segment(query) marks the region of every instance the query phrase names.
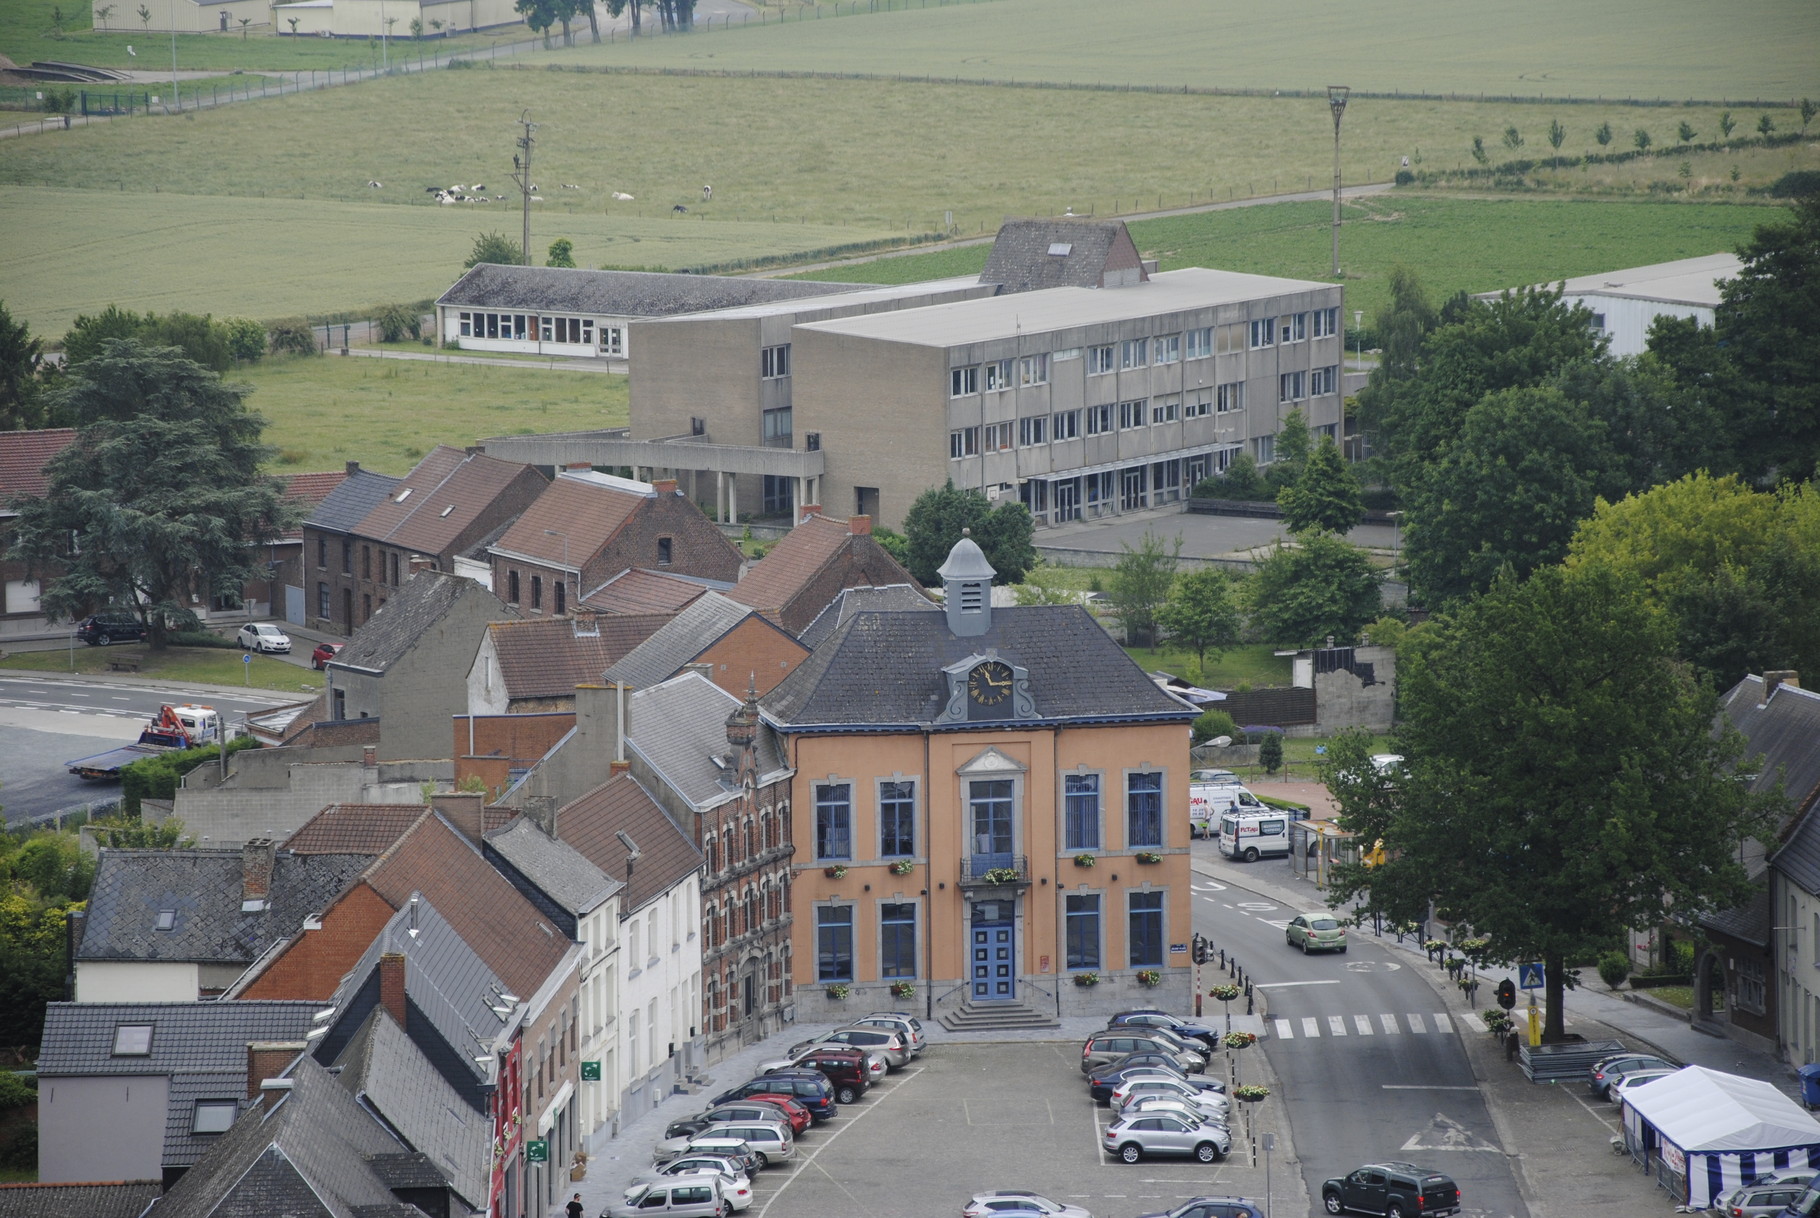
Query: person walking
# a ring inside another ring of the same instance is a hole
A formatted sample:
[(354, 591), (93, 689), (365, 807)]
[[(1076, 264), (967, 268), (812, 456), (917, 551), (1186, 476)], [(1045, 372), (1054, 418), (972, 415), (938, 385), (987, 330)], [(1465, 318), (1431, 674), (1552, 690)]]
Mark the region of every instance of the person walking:
[(580, 1193), (576, 1192), (565, 1208), (567, 1218), (583, 1218), (585, 1208), (582, 1202)]

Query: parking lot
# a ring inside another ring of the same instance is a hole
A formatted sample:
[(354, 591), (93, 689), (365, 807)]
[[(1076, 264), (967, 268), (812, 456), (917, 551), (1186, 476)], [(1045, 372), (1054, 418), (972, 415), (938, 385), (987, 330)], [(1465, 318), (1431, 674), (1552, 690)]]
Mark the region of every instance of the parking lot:
[[(749, 1218), (931, 1218), (956, 1215), (975, 1191), (1023, 1187), (1089, 1210), (1098, 1218), (1121, 1218), (1167, 1208), (1190, 1196), (1239, 1192), (1257, 1196), (1256, 1171), (1231, 1162), (1202, 1165), (1191, 1160), (1149, 1160), (1129, 1167), (1102, 1153), (1100, 1139), (1109, 1111), (1089, 1101), (1074, 1042), (938, 1043), (830, 1122), (806, 1131), (790, 1164), (759, 1173)], [(1254, 1182), (1249, 1190), (1234, 1181), (1239, 1174)]]

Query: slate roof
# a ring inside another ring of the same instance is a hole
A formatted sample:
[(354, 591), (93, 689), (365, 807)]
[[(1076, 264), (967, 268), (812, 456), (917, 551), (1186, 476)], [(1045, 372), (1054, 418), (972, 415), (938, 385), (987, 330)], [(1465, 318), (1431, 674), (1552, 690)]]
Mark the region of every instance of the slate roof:
[(561, 472), (496, 542), (494, 551), (530, 558), (551, 565), (580, 567), (597, 553), (658, 497), (653, 485), (586, 471)]
[(348, 853), (377, 856), (392, 848), (405, 833), (431, 811), (421, 804), (370, 804), (344, 803), (330, 805), (299, 827), (284, 843), (284, 848), (298, 854), (331, 854)]
[[(853, 534), (850, 523), (814, 514), (793, 527), (748, 572), (728, 594), (733, 599), (770, 614), (794, 632), (825, 607), (826, 601), (811, 605), (797, 605), (798, 599), (812, 592), (818, 578), (835, 566), (841, 567), (832, 576), (855, 585), (915, 584), (914, 578), (868, 533)], [(800, 623), (788, 620), (800, 615)]]
[(442, 554), (529, 466), (438, 444), (352, 531), (360, 536), (430, 554)]
[(667, 680), (755, 611), (720, 593), (708, 592), (695, 600), (668, 622), (605, 670), (605, 678), (641, 688)]
[(1721, 705), (1727, 720), (1747, 738), (1747, 755), (1762, 754), (1763, 761), (1751, 789), (1756, 793), (1773, 789), (1780, 781), (1791, 804), (1780, 844), (1771, 843), (1770, 864), (1808, 893), (1820, 894), (1820, 692), (1781, 683), (1764, 703), (1765, 682), (1760, 675), (1748, 676), (1725, 695)]
[(486, 1115), (473, 1109), (437, 1072), (384, 1008), (375, 1009), (340, 1061), (339, 1083), (379, 1113), (390, 1128), (420, 1155), (391, 1154), (373, 1159), (373, 1167), (391, 1187), (424, 1187), (446, 1182), (475, 1210), (486, 1209), (491, 1131)]
[(1076, 219), (1030, 219), (1006, 221), (998, 232), (979, 281), (1001, 285), (1002, 291), (1015, 293), (1054, 287), (1101, 288), (1107, 264), (1113, 261), (1128, 263), (1139, 261), (1137, 251), (1123, 222)]
[[(177, 1003), (51, 1003), (47, 1005), (42, 1046), (37, 1066), (40, 1077), (159, 1076), (167, 1078), (167, 1109), (161, 1162), (167, 1167), (194, 1164), (211, 1146), (217, 1135), (196, 1135), (190, 1132), (196, 1099), (240, 1099), (245, 1093), (247, 1043), (257, 1041), (303, 1041), (318, 1003), (257, 1000)], [(130, 1024), (153, 1025), (149, 1054), (114, 1056), (116, 1028)]]
[(508, 699), (572, 697), (576, 685), (598, 683), (604, 671), (643, 643), (672, 619), (667, 613), (629, 615), (593, 615), (568, 618), (542, 618), (490, 623), (488, 633), (496, 654), (501, 677)]
[[(325, 501), (328, 496), (350, 476), (346, 470), (323, 472), (301, 473), (284, 477), (284, 499), (302, 507), (306, 517)], [(301, 537), (301, 524), (287, 536)]]
[(586, 915), (625, 886), (620, 881), (609, 877), (570, 844), (550, 838), (530, 816), (519, 816), (503, 826), (485, 834), (485, 842), (542, 892), (564, 910), (578, 918)]
[(398, 1201), (367, 1160), (402, 1150), (398, 1141), (319, 1065), (305, 1057), (290, 1070), (291, 1090), (268, 1111), (257, 1105), (247, 1108), (229, 1131), (214, 1138), (209, 1153), (174, 1185), (153, 1212), (159, 1218), (349, 1218), (356, 1214), (418, 1213)]
[[(742, 702), (697, 672), (688, 672), (633, 694), (627, 743), (666, 783), (699, 810), (713, 807), (738, 795), (737, 762), (727, 736), (727, 719)], [(759, 784), (766, 784), (787, 775), (790, 770), (775, 732), (761, 723), (756, 740)], [(716, 757), (729, 763), (716, 764)]]
[(675, 614), (710, 589), (725, 591), (733, 585), (721, 581), (637, 568), (620, 572), (581, 598), (581, 605), (607, 613), (625, 615), (647, 613)]
[(862, 289), (871, 285), (644, 272), (612, 271), (478, 264), (461, 277), (436, 302), (438, 306), (542, 310), (638, 317), (660, 317), (777, 301), (792, 300)]
[(516, 613), (480, 584), (461, 576), (433, 570), (421, 570), (412, 574), (391, 598), (387, 599), (367, 622), (358, 627), (345, 647), (330, 663), (331, 667), (353, 668), (380, 673), (411, 650), (421, 636), (465, 595), (487, 597), (500, 620), (514, 618)]
[[(860, 612), (848, 620), (763, 699), (764, 717), (786, 731), (882, 731), (925, 730), (934, 726), (949, 697), (944, 667), (974, 654), (991, 653), (1029, 669), (1029, 687), (1039, 721), (1073, 723), (1194, 719), (1197, 711), (1160, 690), (1082, 607), (1067, 605), (994, 608), (989, 629), (980, 637), (959, 638), (948, 631), (946, 615), (923, 612)], [(978, 722), (953, 725), (978, 731)]]
[(305, 521), (306, 526), (337, 533), (351, 533), (370, 512), (390, 495), (401, 479), (354, 467), (348, 470), (343, 481), (318, 503)]
[(815, 649), (856, 613), (871, 611), (941, 611), (941, 607), (937, 605), (917, 586), (908, 583), (881, 587), (859, 587), (843, 589), (799, 635), (799, 642), (811, 650)]
[[(281, 850), (274, 856), (266, 908), (257, 912), (242, 912), (244, 855), (238, 850), (206, 849), (146, 850), (101, 850), (77, 957), (79, 961), (179, 961), (247, 966), (267, 947), (296, 933), (306, 916), (324, 910), (371, 863), (372, 853), (320, 853), (301, 855)], [(171, 930), (156, 929), (162, 910), (174, 912)]]
[(9, 1183), (0, 1185), (0, 1218), (138, 1218), (162, 1191), (161, 1180), (119, 1182), (41, 1184)]
[(73, 429), (62, 428), (0, 432), (0, 508), (5, 508), (14, 495), (42, 497), (49, 488), (43, 468), (55, 456), (75, 442), (77, 432)]
[[(621, 918), (631, 915), (703, 867), (703, 857), (685, 832), (629, 773), (621, 773), (558, 810), (558, 834), (606, 874), (626, 881), (621, 898)], [(640, 853), (628, 876), (627, 849), (616, 835), (622, 831), (634, 841)]]
[(431, 902), (465, 942), (512, 991), (523, 996), (532, 995), (564, 957), (568, 943), (511, 884), (483, 859), (478, 850), (438, 815), (432, 815), (412, 829), (389, 856), (367, 875), (372, 887), (396, 909), (405, 909), (412, 893), (420, 893)]

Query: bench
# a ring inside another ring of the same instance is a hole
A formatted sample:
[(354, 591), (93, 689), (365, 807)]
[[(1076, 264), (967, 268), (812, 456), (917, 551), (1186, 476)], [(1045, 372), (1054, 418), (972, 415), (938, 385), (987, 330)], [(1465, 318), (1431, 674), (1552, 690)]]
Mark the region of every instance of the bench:
[(109, 671), (117, 672), (136, 673), (140, 672), (140, 665), (137, 660), (123, 659), (113, 659), (108, 662)]

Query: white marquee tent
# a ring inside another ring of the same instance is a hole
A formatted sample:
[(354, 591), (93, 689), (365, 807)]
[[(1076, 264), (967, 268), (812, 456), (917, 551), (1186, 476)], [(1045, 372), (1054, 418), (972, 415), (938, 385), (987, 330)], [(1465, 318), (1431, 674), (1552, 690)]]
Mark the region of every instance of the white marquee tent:
[(1626, 1145), (1677, 1199), (1691, 1208), (1704, 1208), (1728, 1190), (1752, 1178), (1785, 1167), (1820, 1167), (1820, 1122), (1770, 1083), (1690, 1065), (1676, 1073), (1625, 1092), (1622, 1117)]

